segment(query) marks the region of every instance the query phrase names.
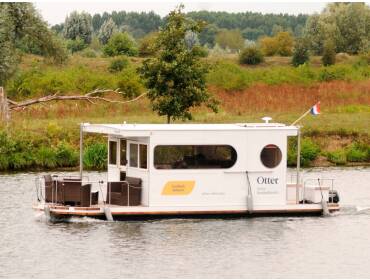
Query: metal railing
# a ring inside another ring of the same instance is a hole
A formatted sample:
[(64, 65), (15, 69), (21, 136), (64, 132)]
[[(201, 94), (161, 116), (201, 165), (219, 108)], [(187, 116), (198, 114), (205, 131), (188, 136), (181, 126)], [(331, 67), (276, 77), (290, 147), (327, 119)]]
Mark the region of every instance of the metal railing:
[[(111, 199), (112, 195), (111, 188), (112, 183), (119, 183), (127, 185), (127, 206), (130, 206), (130, 188), (142, 189), (142, 187), (138, 187), (131, 184), (127, 180), (121, 181), (106, 181), (102, 180), (90, 181), (86, 175), (87, 180), (81, 180), (75, 176), (62, 176), (52, 175), (52, 184), (55, 184), (55, 187), (51, 186), (51, 199), (48, 203), (55, 205), (62, 204), (58, 202), (61, 201), (61, 197), (58, 201), (58, 186), (60, 189), (60, 184), (64, 183), (73, 182), (75, 178), (77, 182), (81, 182), (81, 187), (87, 185), (91, 185), (89, 197), (89, 205), (92, 206), (92, 196), (98, 191), (98, 198), (97, 204), (100, 201), (105, 205), (107, 204), (111, 204)], [(35, 178), (35, 188), (37, 201), (41, 203), (46, 203), (46, 184), (43, 176)], [(65, 178), (68, 181), (64, 181)], [(101, 200), (98, 200), (100, 196)], [(109, 201), (106, 200), (109, 199)]]

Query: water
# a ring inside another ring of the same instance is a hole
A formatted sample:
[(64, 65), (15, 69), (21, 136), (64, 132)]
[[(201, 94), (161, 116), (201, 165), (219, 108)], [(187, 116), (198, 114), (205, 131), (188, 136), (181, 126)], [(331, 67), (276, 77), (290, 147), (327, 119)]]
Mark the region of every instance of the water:
[[(0, 278), (128, 278), (187, 277), (198, 278), (232, 278), (237, 277), (270, 278), (274, 277), (295, 278), (355, 278), (370, 277), (370, 168), (358, 168), (356, 169), (317, 169), (305, 171), (305, 177), (336, 178), (336, 189), (340, 192), (342, 203), (342, 211), (330, 217), (274, 217), (223, 219), (176, 219), (149, 221), (109, 222), (77, 217), (68, 223), (48, 223), (43, 216), (35, 213), (31, 208), (34, 186), (33, 181), (37, 174), (0, 175)], [(98, 176), (96, 172), (90, 176)]]

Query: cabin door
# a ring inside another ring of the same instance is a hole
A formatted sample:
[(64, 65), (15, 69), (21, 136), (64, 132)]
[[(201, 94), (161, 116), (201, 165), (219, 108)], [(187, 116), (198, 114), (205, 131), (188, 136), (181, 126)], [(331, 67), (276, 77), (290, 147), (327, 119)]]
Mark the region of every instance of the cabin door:
[(142, 182), (142, 205), (148, 206), (148, 191), (149, 187), (148, 180), (148, 143), (144, 141), (131, 141), (127, 141), (128, 161), (126, 171), (126, 176), (136, 178), (140, 178)]
[(120, 175), (120, 181), (124, 181), (126, 179), (127, 163), (128, 162), (127, 157), (127, 140), (125, 139), (119, 139), (119, 155), (117, 155), (119, 159), (119, 163), (118, 163)]

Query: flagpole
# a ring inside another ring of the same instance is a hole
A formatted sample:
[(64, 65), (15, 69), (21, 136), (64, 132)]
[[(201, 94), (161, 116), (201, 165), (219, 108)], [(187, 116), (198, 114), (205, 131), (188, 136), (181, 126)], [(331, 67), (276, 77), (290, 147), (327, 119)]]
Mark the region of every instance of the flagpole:
[(295, 124), (305, 117), (309, 112), (310, 114), (311, 109), (317, 104), (321, 102), (317, 102), (317, 103), (310, 107), (310, 109), (308, 110), (296, 120), (291, 124), (291, 126), (295, 125)]

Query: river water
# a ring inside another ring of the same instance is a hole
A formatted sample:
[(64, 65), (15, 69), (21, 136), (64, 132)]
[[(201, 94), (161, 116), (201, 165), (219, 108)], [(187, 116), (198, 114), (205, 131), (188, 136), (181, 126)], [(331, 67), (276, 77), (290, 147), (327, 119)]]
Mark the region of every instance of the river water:
[[(316, 278), (320, 277), (335, 278), (370, 277), (370, 168), (359, 168), (343, 169), (332, 168), (305, 170), (305, 178), (335, 178), (336, 188), (340, 192), (342, 211), (329, 217), (269, 217), (222, 219), (169, 219), (146, 221), (112, 222), (100, 221), (88, 218), (76, 218), (64, 223), (51, 223), (30, 208), (34, 194), (34, 178), (41, 174), (31, 173), (8, 175), (0, 175), (0, 278), (155, 278), (159, 277), (204, 278), (262, 278)], [(90, 173), (95, 178), (99, 173)]]

